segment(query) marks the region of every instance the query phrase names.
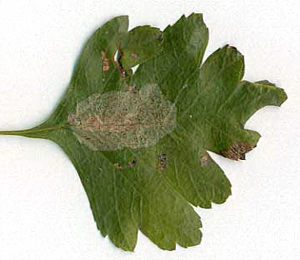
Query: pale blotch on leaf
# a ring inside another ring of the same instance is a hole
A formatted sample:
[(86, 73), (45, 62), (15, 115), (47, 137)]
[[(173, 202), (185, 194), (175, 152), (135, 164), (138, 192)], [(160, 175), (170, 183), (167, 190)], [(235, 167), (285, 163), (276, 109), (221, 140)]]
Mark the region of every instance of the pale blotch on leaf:
[(126, 147), (135, 149), (138, 148), (154, 146), (160, 139), (175, 129), (176, 121), (176, 106), (164, 98), (158, 86), (154, 85), (147, 85), (137, 91), (130, 91), (110, 92), (103, 94), (95, 93), (77, 104), (76, 111), (68, 116), (68, 122), (73, 130), (78, 141), (94, 151), (103, 150), (101, 151), (119, 150)]

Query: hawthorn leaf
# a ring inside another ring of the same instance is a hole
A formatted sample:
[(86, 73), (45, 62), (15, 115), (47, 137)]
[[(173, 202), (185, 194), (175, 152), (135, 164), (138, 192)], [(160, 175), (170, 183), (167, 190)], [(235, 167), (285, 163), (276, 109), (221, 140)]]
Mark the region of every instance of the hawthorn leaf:
[[(86, 43), (76, 63), (68, 88), (54, 112), (43, 124), (28, 130), (12, 131), (4, 131), (0, 134), (49, 139), (57, 143), (65, 152), (75, 166), (88, 197), (97, 226), (103, 236), (108, 236), (115, 245), (124, 250), (133, 251), (137, 242), (138, 229), (161, 249), (174, 250), (177, 244), (183, 247), (190, 247), (200, 243), (202, 235), (200, 230), (202, 223), (191, 205), (209, 209), (213, 203), (222, 204), (231, 193), (231, 185), (223, 171), (210, 156), (207, 151), (211, 151), (233, 160), (245, 159), (245, 154), (256, 146), (261, 134), (244, 128), (246, 121), (258, 110), (265, 106), (280, 106), (287, 98), (284, 90), (267, 81), (250, 82), (243, 80), (244, 70), (244, 56), (235, 48), (227, 45), (217, 50), (202, 64), (202, 60), (208, 41), (208, 31), (201, 14), (192, 14), (187, 17), (183, 16), (173, 25), (162, 31), (150, 26), (140, 26), (128, 31), (128, 16), (122, 16), (112, 19), (97, 30)], [(138, 65), (134, 73), (132, 68)]]

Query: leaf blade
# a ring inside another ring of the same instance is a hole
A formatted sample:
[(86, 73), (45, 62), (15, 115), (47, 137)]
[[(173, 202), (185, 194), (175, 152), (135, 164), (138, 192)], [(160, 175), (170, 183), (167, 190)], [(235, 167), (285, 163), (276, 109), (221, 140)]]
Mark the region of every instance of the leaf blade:
[[(103, 236), (108, 236), (116, 246), (128, 251), (133, 251), (136, 245), (138, 230), (142, 231), (150, 240), (162, 249), (174, 250), (177, 244), (184, 247), (194, 246), (201, 242), (201, 221), (191, 205), (209, 208), (215, 203), (223, 203), (231, 194), (231, 185), (223, 171), (212, 159), (206, 151), (212, 151), (234, 160), (245, 159), (245, 154), (255, 147), (260, 137), (259, 133), (244, 128), (245, 122), (259, 109), (267, 105), (280, 106), (287, 98), (284, 90), (267, 81), (263, 81), (251, 83), (242, 79), (244, 74), (244, 57), (235, 47), (226, 46), (217, 50), (201, 66), (208, 39), (208, 31), (201, 14), (193, 14), (188, 17), (183, 16), (173, 25), (168, 27), (161, 33), (159, 29), (148, 26), (138, 27), (128, 32), (128, 16), (116, 17), (97, 30), (87, 42), (77, 62), (67, 91), (57, 108), (47, 121), (40, 126), (27, 130), (1, 133), (48, 139), (60, 145), (75, 166), (88, 197), (97, 226)], [(165, 124), (172, 113), (172, 128), (151, 128), (150, 125)], [(140, 65), (133, 75), (132, 66)], [(135, 142), (145, 145), (132, 145), (131, 140)], [(96, 146), (96, 141), (107, 146)], [(166, 113), (151, 113), (158, 110)], [(85, 113), (84, 117), (78, 116), (81, 112)], [(84, 126), (84, 131), (76, 131)], [(152, 95), (140, 95), (144, 92)], [(84, 110), (82, 104), (89, 108)], [(150, 120), (143, 121), (143, 117)], [(110, 97), (122, 97), (115, 99)]]

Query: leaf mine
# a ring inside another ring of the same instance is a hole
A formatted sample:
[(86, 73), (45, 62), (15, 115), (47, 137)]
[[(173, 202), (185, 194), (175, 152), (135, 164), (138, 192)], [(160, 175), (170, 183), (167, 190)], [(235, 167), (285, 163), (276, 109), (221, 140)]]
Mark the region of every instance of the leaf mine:
[(71, 113), (68, 117), (68, 122), (73, 130), (78, 141), (94, 151), (102, 150), (105, 151), (119, 150), (126, 147), (135, 149), (137, 148), (154, 146), (160, 139), (172, 131), (176, 124), (176, 107), (170, 102), (164, 99), (160, 90), (156, 85), (148, 85), (137, 91), (129, 91), (111, 92), (103, 94), (95, 93), (77, 104), (75, 113)]

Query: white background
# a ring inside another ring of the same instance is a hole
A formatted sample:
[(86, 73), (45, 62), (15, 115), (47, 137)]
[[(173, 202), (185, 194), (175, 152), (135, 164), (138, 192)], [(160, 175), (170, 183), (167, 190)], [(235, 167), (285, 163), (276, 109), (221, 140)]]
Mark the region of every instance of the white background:
[(70, 161), (58, 146), (50, 141), (0, 136), (0, 260), (7, 260), (48, 260), (80, 259), (89, 260), (166, 260), (200, 259), (207, 260), (262, 260), (300, 259), (300, 189), (300, 110), (300, 1), (281, 0), (221, 1), (204, 0), (198, 1), (170, 1), (162, 0), (140, 1), (86, 0), (82, 1), (0, 0), (0, 130), (28, 128), (42, 122), (51, 112), (67, 86), (76, 59), (83, 44), (95, 29), (114, 16), (125, 14), (130, 15), (130, 27), (147, 24), (163, 28), (175, 22), (183, 14), (188, 15), (192, 12), (202, 12), (210, 33), (210, 41), (205, 57), (227, 43), (235, 46), (245, 55), (246, 69), (245, 79), (253, 81), (267, 79), (284, 88), (290, 99), (280, 108), (270, 107), (262, 109), (247, 123), (247, 127), (261, 133), (262, 137), (257, 148), (249, 154), (246, 161), (234, 162), (213, 154), (214, 158), (226, 172), (233, 185), (233, 194), (224, 205), (214, 205), (211, 210), (195, 209), (202, 216), (204, 237), (201, 245), (187, 249), (178, 246), (176, 251), (170, 252), (161, 250), (140, 233), (137, 246), (134, 253), (125, 252), (113, 246), (107, 238), (101, 237), (94, 222), (87, 198), (76, 172)]

